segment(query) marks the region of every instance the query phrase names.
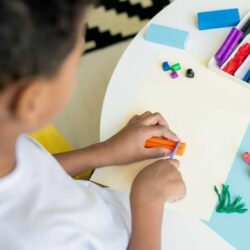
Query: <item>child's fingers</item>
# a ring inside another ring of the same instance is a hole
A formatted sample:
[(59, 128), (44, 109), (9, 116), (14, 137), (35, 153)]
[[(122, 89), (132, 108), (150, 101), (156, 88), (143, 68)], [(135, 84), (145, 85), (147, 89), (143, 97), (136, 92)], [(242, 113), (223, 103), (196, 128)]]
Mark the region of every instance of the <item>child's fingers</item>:
[(182, 181), (181, 180), (182, 184), (181, 186), (179, 182), (178, 192), (174, 195), (173, 196), (168, 198), (168, 202), (176, 202), (185, 198), (187, 190), (186, 191), (186, 186), (183, 180)]
[(180, 166), (180, 162), (178, 160), (174, 159), (169, 159), (168, 162), (172, 165), (178, 169)]
[(179, 137), (172, 131), (167, 127), (159, 125), (157, 126), (148, 127), (148, 138), (155, 137), (163, 137), (170, 140), (175, 141), (180, 141)]
[(143, 114), (139, 115), (137, 114), (132, 117), (129, 121), (129, 122), (133, 122), (139, 119), (142, 119), (148, 116), (152, 115), (153, 114), (149, 111), (144, 112)]
[(139, 117), (139, 115), (134, 115), (129, 121), (129, 123), (134, 121), (138, 119)]
[(153, 114), (151, 113), (153, 112), (147, 111), (145, 112), (138, 117), (143, 118), (144, 118), (149, 116)]
[(145, 149), (147, 153), (147, 157), (150, 158), (159, 158), (168, 156), (171, 153), (170, 150), (169, 150), (165, 148), (148, 148), (146, 149)]
[(173, 203), (175, 203), (183, 199), (184, 199), (185, 195), (185, 192), (182, 192), (184, 193), (180, 195), (168, 200), (168, 202)]
[(147, 126), (160, 125), (164, 126), (168, 128), (169, 126), (165, 119), (163, 117), (160, 113), (155, 113), (150, 115), (149, 115), (144, 118), (142, 122), (143, 125)]

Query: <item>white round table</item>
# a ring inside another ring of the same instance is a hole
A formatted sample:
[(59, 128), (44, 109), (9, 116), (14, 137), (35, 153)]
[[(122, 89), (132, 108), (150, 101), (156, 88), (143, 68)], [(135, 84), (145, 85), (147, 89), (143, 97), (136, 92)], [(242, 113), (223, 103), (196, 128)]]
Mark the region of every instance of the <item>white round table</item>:
[[(159, 53), (162, 50), (163, 46), (148, 42), (144, 39), (144, 35), (146, 27), (144, 27), (133, 40), (121, 58), (113, 74), (107, 89), (102, 110), (100, 126), (100, 137), (101, 141), (107, 139), (116, 132), (121, 122), (126, 114), (131, 103), (135, 98), (142, 83), (142, 79), (149, 68), (154, 63), (154, 59)], [(196, 57), (201, 63), (207, 65), (211, 57), (215, 54), (216, 50), (222, 42), (228, 32), (229, 29), (219, 29), (204, 31), (198, 31), (196, 23), (196, 12), (203, 11), (230, 8), (239, 8), (242, 17), (249, 9), (249, 4), (248, 0), (220, 0), (211, 0), (207, 1), (203, 0), (176, 0), (169, 5), (153, 18), (149, 23), (154, 23), (166, 25), (186, 30), (190, 32), (190, 40), (187, 48), (184, 52)]]
[[(117, 131), (125, 117), (131, 104), (137, 95), (144, 78), (146, 74), (155, 62), (156, 58), (165, 47), (157, 44), (147, 42), (144, 38), (144, 34), (147, 27), (144, 27), (133, 40), (121, 58), (114, 72), (105, 95), (101, 117), (100, 134), (101, 141), (106, 139), (113, 135)], [(149, 22), (166, 25), (172, 27), (179, 28), (190, 32), (190, 41), (187, 48), (183, 53), (191, 56), (202, 65), (208, 65), (208, 63), (224, 39), (230, 28), (201, 31), (197, 30), (196, 17), (197, 12), (202, 11), (231, 8), (239, 8), (241, 17), (245, 15), (249, 9), (249, 0), (219, 0), (211, 0), (207, 1), (203, 0), (176, 0), (164, 9)], [(172, 224), (173, 228), (171, 228), (172, 232), (169, 249), (204, 249), (208, 250), (215, 249), (230, 250), (234, 248), (227, 244), (211, 230), (205, 227), (198, 219), (185, 217), (181, 218), (173, 214), (169, 218), (173, 218)]]

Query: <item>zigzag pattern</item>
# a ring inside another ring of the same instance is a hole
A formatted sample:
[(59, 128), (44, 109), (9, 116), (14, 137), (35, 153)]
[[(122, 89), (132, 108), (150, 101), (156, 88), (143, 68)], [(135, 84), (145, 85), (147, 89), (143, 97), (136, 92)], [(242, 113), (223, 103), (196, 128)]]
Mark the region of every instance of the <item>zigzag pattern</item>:
[(145, 19), (150, 18), (157, 13), (164, 7), (169, 3), (169, 1), (163, 0), (151, 0), (152, 2), (152, 6), (144, 8), (142, 6), (140, 3), (136, 4), (132, 4), (128, 1), (110, 0), (102, 0), (100, 5), (104, 6), (106, 10), (115, 9), (117, 13), (117, 14), (125, 12), (131, 17), (134, 16), (138, 16), (141, 20)]
[(138, 3), (140, 3), (142, 7), (146, 8), (147, 7), (152, 5), (152, 1), (150, 0), (142, 0), (144, 1), (138, 0), (129, 0), (130, 3), (134, 5)]
[[(122, 0), (102, 0), (101, 4), (96, 5), (93, 11), (94, 16), (89, 18), (89, 24), (87, 24), (86, 43), (86, 53), (100, 48), (103, 48), (109, 45), (132, 38), (145, 24), (146, 21), (150, 19), (159, 12), (162, 8), (166, 6), (169, 2), (168, 0)], [(148, 7), (149, 1), (151, 1), (152, 5)], [(145, 2), (146, 7), (141, 3)], [(99, 25), (97, 21), (101, 22)]]
[(115, 35), (111, 35), (110, 31), (100, 32), (98, 28), (91, 28), (93, 29), (89, 29), (87, 33), (86, 40), (87, 41), (91, 41), (94, 36), (95, 40), (95, 45), (96, 47), (89, 46), (91, 48), (88, 48), (88, 42), (87, 42), (87, 46), (86, 53), (89, 52), (94, 51), (94, 50), (103, 48), (109, 45), (114, 44), (118, 42), (126, 40), (131, 38), (134, 37), (134, 34), (130, 35), (131, 36), (122, 37), (122, 35), (120, 34)]
[(129, 17), (127, 13), (124, 12), (119, 14), (113, 9), (107, 11), (103, 6), (100, 7), (95, 9), (94, 14), (92, 11), (92, 15), (89, 15), (88, 20), (88, 28), (93, 28), (98, 27), (100, 32), (104, 32), (110, 30), (111, 35), (116, 35), (120, 33), (121, 33), (122, 36), (126, 36), (137, 33), (140, 28), (147, 23), (147, 20), (140, 20), (137, 16)]

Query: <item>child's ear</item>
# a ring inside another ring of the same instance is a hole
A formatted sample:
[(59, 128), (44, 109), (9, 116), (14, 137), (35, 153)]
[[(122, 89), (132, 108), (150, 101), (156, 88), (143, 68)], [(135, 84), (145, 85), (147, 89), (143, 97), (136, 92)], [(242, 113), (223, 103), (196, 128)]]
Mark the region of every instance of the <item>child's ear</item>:
[(24, 87), (22, 89), (18, 94), (15, 99), (15, 104), (12, 108), (12, 112), (14, 112), (15, 117), (20, 125), (27, 131), (39, 128), (47, 123), (47, 114), (49, 109), (50, 101), (50, 93), (51, 89), (49, 84), (43, 82), (35, 81), (37, 82), (32, 82), (28, 84)]

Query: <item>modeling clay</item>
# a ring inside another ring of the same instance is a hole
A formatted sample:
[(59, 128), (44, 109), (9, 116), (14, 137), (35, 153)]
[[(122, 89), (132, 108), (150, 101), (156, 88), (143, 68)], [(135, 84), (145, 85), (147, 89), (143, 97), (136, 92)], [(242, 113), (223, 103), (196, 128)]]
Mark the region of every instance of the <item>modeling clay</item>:
[(219, 192), (216, 186), (214, 186), (214, 190), (216, 193), (217, 194), (219, 203), (218, 204), (216, 210), (219, 213), (244, 213), (248, 211), (244, 202), (242, 202), (242, 198), (239, 196), (238, 195), (232, 203), (231, 200), (231, 196), (229, 192), (229, 185), (224, 185), (223, 183), (221, 194)]
[(187, 69), (186, 73), (186, 77), (189, 78), (194, 78), (195, 74), (193, 70), (191, 69)]
[[(149, 139), (145, 142), (145, 147), (148, 148), (157, 147), (161, 147), (169, 149), (171, 152), (175, 149), (176, 145), (179, 142), (175, 142), (164, 138), (153, 137)], [(184, 155), (184, 154), (186, 147), (186, 143), (180, 143), (180, 144), (176, 152), (176, 155), (180, 155), (180, 156)]]
[(250, 153), (248, 152), (244, 152), (242, 155), (243, 160), (249, 165), (250, 165)]
[(162, 67), (163, 71), (169, 71), (170, 70), (170, 66), (168, 62), (166, 60), (164, 63), (163, 61)]
[(234, 75), (234, 74), (241, 65), (250, 54), (250, 43), (245, 43), (245, 44), (241, 46), (236, 54), (227, 64), (223, 69), (223, 71), (227, 72), (229, 74)]
[(197, 13), (198, 22), (198, 26), (199, 30), (213, 29), (218, 28), (228, 27), (235, 26), (240, 22), (240, 19), (239, 10), (235, 8), (233, 9), (228, 9), (209, 11), (201, 12)]
[(176, 72), (177, 71), (181, 70), (181, 65), (178, 63), (175, 64), (171, 66), (171, 70)]
[(148, 28), (146, 32), (145, 37), (147, 41), (164, 45), (181, 49), (185, 49), (188, 43), (189, 37), (189, 32), (179, 29), (172, 27), (170, 27), (151, 23)]
[(174, 71), (173, 70), (170, 74), (171, 78), (174, 79), (179, 77), (178, 73)]

